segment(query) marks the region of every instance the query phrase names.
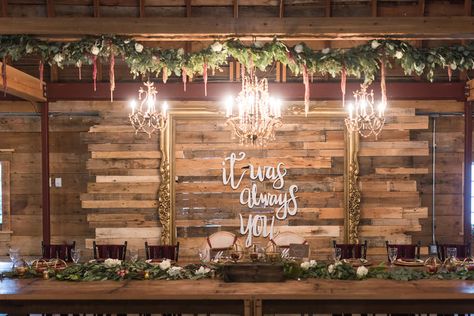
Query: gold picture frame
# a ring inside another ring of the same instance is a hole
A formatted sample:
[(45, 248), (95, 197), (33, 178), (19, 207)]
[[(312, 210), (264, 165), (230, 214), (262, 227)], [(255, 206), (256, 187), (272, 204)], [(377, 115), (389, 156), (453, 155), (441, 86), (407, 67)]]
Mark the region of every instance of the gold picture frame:
[[(161, 131), (160, 142), (160, 148), (162, 155), (160, 166), (160, 174), (161, 180), (158, 195), (158, 207), (159, 219), (162, 227), (161, 244), (176, 244), (177, 236), (175, 222), (175, 179), (176, 175), (175, 164), (175, 151), (174, 146), (175, 142), (176, 120), (191, 119), (214, 119), (224, 117), (224, 113), (220, 111), (217, 102), (175, 102), (170, 104), (170, 108), (167, 114), (167, 124), (165, 129)], [(358, 228), (360, 216), (360, 194), (358, 180), (359, 167), (357, 155), (359, 142), (357, 133), (349, 133), (345, 131), (344, 176), (344, 209), (345, 213), (344, 224), (344, 241), (350, 243), (358, 242)], [(307, 114), (308, 119), (315, 118), (339, 118), (344, 119), (346, 115), (344, 109), (340, 108), (313, 106)], [(304, 106), (300, 104), (287, 106), (284, 116), (304, 116)]]

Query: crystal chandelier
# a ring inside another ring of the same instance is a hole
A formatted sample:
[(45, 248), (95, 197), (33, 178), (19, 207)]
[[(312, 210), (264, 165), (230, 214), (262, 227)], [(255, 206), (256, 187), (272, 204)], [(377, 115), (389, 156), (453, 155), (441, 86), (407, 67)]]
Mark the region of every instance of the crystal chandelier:
[[(231, 126), (233, 136), (238, 138), (241, 144), (247, 144), (263, 146), (275, 138), (275, 130), (281, 126), (281, 101), (271, 98), (268, 92), (268, 83), (266, 79), (259, 80), (251, 71), (250, 74), (242, 76), (242, 89), (236, 98), (229, 97), (226, 103), (226, 110), (227, 124)], [(234, 112), (234, 103), (238, 107)]]
[(378, 105), (376, 110), (374, 106), (374, 95), (372, 89), (369, 94), (367, 91), (367, 85), (361, 84), (360, 90), (358, 90), (353, 93), (354, 97), (354, 103), (348, 103), (348, 116), (344, 121), (349, 132), (358, 132), (363, 137), (369, 137), (370, 135), (374, 135), (376, 139), (382, 130), (385, 120), (384, 114), (386, 106), (386, 99), (382, 97), (382, 101)]
[(150, 138), (153, 133), (161, 130), (165, 128), (167, 122), (166, 115), (167, 109), (168, 107), (166, 102), (163, 103), (161, 112), (156, 112), (156, 98), (157, 92), (153, 82), (148, 81), (143, 84), (147, 87), (146, 91), (142, 86), (139, 90), (139, 104), (134, 100), (131, 101), (131, 105), (132, 111), (129, 115), (130, 122), (135, 130), (135, 133), (142, 132), (146, 133)]

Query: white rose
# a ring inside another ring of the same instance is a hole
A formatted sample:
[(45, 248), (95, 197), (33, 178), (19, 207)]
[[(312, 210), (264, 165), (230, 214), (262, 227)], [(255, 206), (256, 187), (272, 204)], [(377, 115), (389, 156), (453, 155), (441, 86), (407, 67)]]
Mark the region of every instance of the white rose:
[(171, 261), (168, 259), (166, 259), (159, 263), (159, 266), (161, 270), (166, 270), (170, 268), (171, 266)]
[(130, 39), (125, 39), (124, 42), (125, 44), (129, 44), (130, 43)]
[(205, 267), (203, 266), (199, 266), (201, 267), (197, 270), (195, 272), (196, 275), (205, 275), (211, 271), (210, 268)]
[(310, 267), (310, 262), (302, 262), (301, 265), (300, 265), (303, 270), (308, 270)]
[(358, 278), (362, 278), (366, 276), (368, 273), (368, 269), (364, 266), (359, 266), (357, 269), (356, 273)]
[(331, 274), (334, 272), (335, 266), (332, 264), (328, 266), (328, 272)]
[(135, 43), (135, 48), (136, 52), (141, 53), (143, 51), (144, 47), (143, 45), (139, 43)]
[(451, 62), (450, 67), (452, 70), (456, 70), (457, 68), (457, 67), (456, 63), (452, 63)]
[(81, 66), (82, 68), (82, 61), (80, 60), (79, 59), (76, 63), (76, 67), (80, 68)]
[(223, 45), (219, 42), (214, 42), (211, 46), (211, 50), (214, 52), (218, 52), (222, 51)]
[(371, 43), (371, 45), (372, 49), (376, 49), (381, 45), (377, 40), (373, 40)]
[(259, 41), (255, 41), (253, 44), (253, 46), (257, 48), (261, 48), (263, 47), (263, 43)]
[(93, 47), (92, 45), (91, 52), (93, 55), (98, 55), (100, 52), (100, 48), (98, 46), (94, 45)]
[(395, 54), (395, 56), (397, 59), (401, 59), (403, 56), (403, 52), (399, 51), (398, 50)]
[(323, 54), (328, 54), (330, 52), (330, 48), (324, 48), (322, 51)]
[(341, 261), (337, 261), (335, 264), (335, 266), (343, 265), (342, 264), (342, 262)]
[(172, 267), (168, 270), (168, 274), (171, 276), (175, 276), (179, 275), (182, 269), (181, 267)]
[(317, 261), (315, 260), (311, 260), (309, 261), (310, 267), (314, 267), (317, 266)]
[(184, 49), (183, 48), (179, 48), (177, 51), (178, 56), (180, 56), (184, 55)]
[(29, 44), (26, 45), (26, 49), (25, 49), (27, 54), (29, 54), (33, 52), (33, 47)]
[(302, 44), (299, 44), (295, 46), (294, 49), (297, 54), (298, 52), (298, 54), (303, 52), (304, 48)]
[(60, 54), (58, 54), (60, 53), (56, 54), (53, 58), (54, 61), (58, 64), (59, 64), (63, 61), (64, 57)]
[(104, 265), (108, 268), (110, 268), (121, 265), (121, 260), (117, 259), (109, 259), (111, 258), (104, 260)]

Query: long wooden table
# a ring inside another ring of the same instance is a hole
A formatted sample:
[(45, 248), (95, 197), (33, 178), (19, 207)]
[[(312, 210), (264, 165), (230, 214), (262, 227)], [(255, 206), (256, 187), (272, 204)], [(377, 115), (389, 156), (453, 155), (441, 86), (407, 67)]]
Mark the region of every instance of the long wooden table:
[(383, 280), (345, 281), (312, 279), (300, 281), (288, 281), (280, 283), (225, 283), (219, 280), (144, 281), (64, 282), (37, 279), (22, 280), (3, 279), (0, 283), (0, 312), (15, 315), (31, 313), (203, 313), (237, 314), (248, 316), (257, 316), (276, 313), (449, 313), (474, 313), (474, 281), (423, 280), (408, 282)]

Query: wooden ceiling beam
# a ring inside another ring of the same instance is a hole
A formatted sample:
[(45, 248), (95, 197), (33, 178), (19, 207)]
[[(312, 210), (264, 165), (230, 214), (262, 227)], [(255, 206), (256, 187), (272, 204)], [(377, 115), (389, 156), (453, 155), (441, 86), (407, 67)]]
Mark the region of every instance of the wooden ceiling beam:
[[(45, 102), (46, 98), (44, 94), (44, 88), (43, 90), (44, 83), (40, 83), (40, 80), (21, 71), (8, 65), (6, 67), (7, 80), (7, 84), (6, 93), (21, 98), (25, 100), (37, 102)], [(0, 80), (0, 92), (4, 90), (3, 82), (4, 81)], [(0, 61), (0, 70), (2, 65)]]
[(468, 16), (445, 17), (366, 17), (360, 18), (342, 17), (320, 18), (291, 17), (245, 18), (234, 19), (230, 18), (204, 18), (200, 17), (172, 18), (104, 18), (98, 19), (83, 17), (72, 18), (68, 17), (58, 17), (54, 19), (40, 18), (0, 18), (0, 34), (29, 34), (43, 36), (66, 36), (74, 38), (87, 35), (114, 34), (160, 40), (175, 41), (188, 41), (211, 40), (218, 38), (238, 37), (251, 40), (255, 37), (261, 40), (270, 39), (275, 35), (282, 39), (303, 40), (365, 40), (383, 37), (410, 40), (433, 39), (474, 39), (474, 17)]

